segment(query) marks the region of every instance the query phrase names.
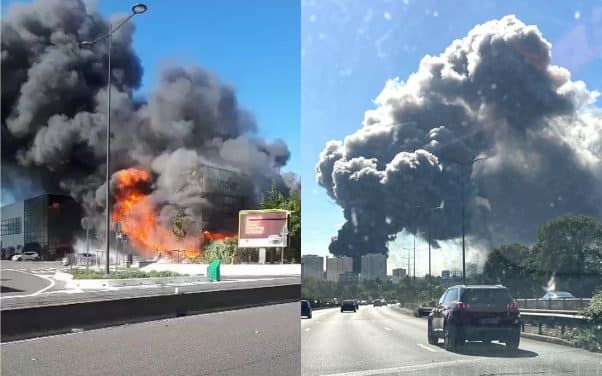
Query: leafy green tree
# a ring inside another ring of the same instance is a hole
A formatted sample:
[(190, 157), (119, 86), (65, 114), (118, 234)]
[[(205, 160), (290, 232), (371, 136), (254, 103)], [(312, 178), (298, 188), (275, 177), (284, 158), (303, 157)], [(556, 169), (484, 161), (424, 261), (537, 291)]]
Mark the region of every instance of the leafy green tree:
[(277, 209), (286, 210), (290, 212), (288, 227), (289, 233), (289, 257), (299, 262), (301, 258), (301, 198), (299, 189), (292, 191), (289, 196), (283, 195), (277, 188), (275, 184), (272, 184), (270, 191), (263, 195), (260, 205), (260, 209)]
[(511, 294), (515, 297), (523, 297), (525, 298), (538, 297), (541, 291), (541, 284), (534, 280), (534, 276), (531, 272), (530, 267), (530, 260), (531, 252), (528, 247), (517, 243), (502, 245), (489, 254), (484, 266), (482, 282), (496, 284), (502, 284), (508, 288)]
[(172, 233), (178, 238), (180, 238), (180, 239), (185, 237), (187, 233), (186, 228), (187, 222), (187, 218), (184, 212), (183, 211), (179, 211), (174, 219), (173, 218), (171, 229)]
[(230, 264), (234, 262), (238, 248), (238, 237), (232, 237), (221, 240), (217, 240), (210, 243), (204, 250), (202, 257), (205, 263), (209, 263), (214, 260), (218, 259), (225, 263)]
[(567, 290), (580, 297), (591, 297), (596, 287), (601, 286), (602, 276), (602, 224), (594, 218), (582, 215), (565, 215), (546, 222), (539, 230), (537, 240), (533, 248), (533, 266), (541, 278), (549, 279), (554, 275), (556, 279), (556, 289), (561, 290)]

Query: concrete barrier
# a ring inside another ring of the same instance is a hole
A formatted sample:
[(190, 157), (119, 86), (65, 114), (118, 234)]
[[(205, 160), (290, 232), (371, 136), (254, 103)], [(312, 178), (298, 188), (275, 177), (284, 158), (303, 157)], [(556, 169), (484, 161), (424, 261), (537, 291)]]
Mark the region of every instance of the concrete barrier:
[(243, 289), (223, 290), (132, 298), (94, 301), (72, 304), (50, 305), (24, 308), (2, 309), (1, 314), (1, 341), (4, 342), (41, 336), (65, 333), (75, 330), (84, 330), (144, 321), (177, 317), (187, 315), (273, 304), (300, 301), (301, 288), (299, 284)]

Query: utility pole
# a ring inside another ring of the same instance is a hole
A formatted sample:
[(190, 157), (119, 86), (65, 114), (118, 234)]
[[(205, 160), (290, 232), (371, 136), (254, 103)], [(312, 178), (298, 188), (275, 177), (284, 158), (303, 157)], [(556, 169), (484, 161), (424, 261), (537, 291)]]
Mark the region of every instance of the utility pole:
[(460, 164), (461, 168), (461, 194), (462, 216), (462, 283), (465, 284), (466, 282), (465, 278), (466, 274), (465, 249), (465, 216), (464, 193), (464, 164)]

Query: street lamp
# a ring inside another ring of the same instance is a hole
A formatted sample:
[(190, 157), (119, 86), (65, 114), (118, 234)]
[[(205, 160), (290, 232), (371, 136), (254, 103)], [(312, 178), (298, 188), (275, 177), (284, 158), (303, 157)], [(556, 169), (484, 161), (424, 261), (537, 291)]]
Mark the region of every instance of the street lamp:
[(112, 34), (133, 17), (138, 14), (144, 13), (148, 7), (144, 4), (138, 3), (131, 7), (132, 13), (114, 27), (110, 23), (108, 32), (93, 40), (89, 41), (80, 41), (79, 46), (83, 48), (88, 48), (92, 46), (96, 43), (102, 40), (107, 40), (107, 53), (108, 57), (107, 72), (107, 129), (106, 152), (106, 244), (105, 267), (105, 271), (108, 275), (110, 272), (109, 268), (110, 262), (109, 254), (110, 244), (110, 158), (110, 130), (111, 124), (110, 120), (111, 100), (111, 56)]
[(431, 211), (444, 209), (444, 201), (441, 201), (440, 205), (437, 207), (426, 207), (422, 205), (419, 205), (415, 207), (418, 208), (424, 208), (428, 210), (428, 249), (429, 269), (428, 276), (431, 276), (431, 222)]
[(471, 160), (463, 162), (455, 160), (451, 160), (443, 159), (451, 162), (460, 165), (461, 175), (461, 195), (462, 217), (462, 279), (464, 285), (466, 281), (465, 278), (466, 274), (465, 251), (465, 221), (464, 184), (464, 167), (469, 165), (472, 166), (472, 165), (488, 158), (488, 156), (484, 156), (482, 157), (478, 157)]

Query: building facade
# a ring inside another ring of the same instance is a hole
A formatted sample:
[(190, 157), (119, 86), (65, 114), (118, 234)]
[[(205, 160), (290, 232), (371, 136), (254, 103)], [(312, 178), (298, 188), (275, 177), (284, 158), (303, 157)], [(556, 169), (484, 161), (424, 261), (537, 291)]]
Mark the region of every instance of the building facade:
[(353, 272), (353, 260), (351, 257), (344, 256), (340, 257), (326, 258), (326, 277), (328, 281), (337, 282), (340, 274), (349, 272)]
[(358, 282), (358, 276), (356, 273), (352, 272), (345, 272), (338, 275), (338, 282), (341, 283), (345, 283), (354, 284)]
[(3, 253), (8, 254), (29, 251), (38, 251), (43, 259), (53, 259), (61, 257), (66, 253), (72, 252), (73, 246), (76, 236), (81, 230), (80, 224), (82, 213), (80, 205), (68, 196), (52, 194), (45, 194), (6, 206), (1, 209), (1, 231), (2, 235), (1, 240)]
[(385, 281), (387, 276), (387, 255), (378, 253), (373, 253), (361, 256), (361, 275), (362, 279), (367, 280), (378, 280)]
[(324, 257), (315, 255), (302, 255), (301, 262), (302, 278), (309, 278), (317, 280), (321, 280), (324, 279)]

